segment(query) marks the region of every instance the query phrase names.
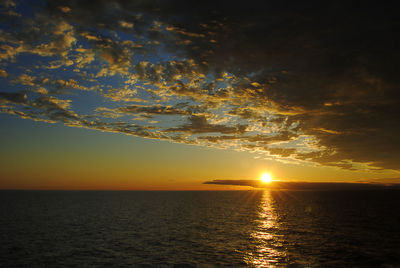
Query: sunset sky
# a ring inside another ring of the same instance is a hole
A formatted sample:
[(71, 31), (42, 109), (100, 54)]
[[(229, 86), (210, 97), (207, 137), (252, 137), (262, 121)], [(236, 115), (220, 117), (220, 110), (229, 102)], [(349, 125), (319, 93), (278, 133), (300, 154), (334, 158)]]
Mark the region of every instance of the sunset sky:
[(367, 182), (400, 183), (400, 77), (398, 73), (400, 22), (397, 9), (385, 2), (299, 1), (96, 1), (61, 0), (27, 1), (3, 0), (0, 8), (0, 189), (49, 189), (184, 190), (239, 189), (241, 186), (203, 184), (215, 180), (258, 180), (262, 173), (270, 173), (274, 180), (320, 182)]

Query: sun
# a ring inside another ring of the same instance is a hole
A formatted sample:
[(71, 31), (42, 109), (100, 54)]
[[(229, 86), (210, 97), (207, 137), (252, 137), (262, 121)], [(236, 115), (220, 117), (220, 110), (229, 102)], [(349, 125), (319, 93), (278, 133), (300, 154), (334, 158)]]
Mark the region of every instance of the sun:
[(268, 173), (263, 173), (261, 176), (261, 181), (264, 183), (268, 183), (272, 182), (272, 176)]

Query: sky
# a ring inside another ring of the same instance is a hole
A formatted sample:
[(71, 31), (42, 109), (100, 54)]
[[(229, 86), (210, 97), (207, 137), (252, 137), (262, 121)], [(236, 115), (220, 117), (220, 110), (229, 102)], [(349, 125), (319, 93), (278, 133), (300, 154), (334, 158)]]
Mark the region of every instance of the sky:
[(238, 183), (208, 183), (212, 181), (255, 180), (266, 172), (281, 181), (399, 183), (400, 179), (400, 94), (397, 64), (400, 60), (399, 43), (400, 22), (397, 11), (391, 3), (356, 1), (137, 1), (118, 0), (107, 1), (49, 0), (27, 1), (5, 0), (0, 5), (0, 189), (104, 189), (127, 190), (190, 190), (239, 189)]

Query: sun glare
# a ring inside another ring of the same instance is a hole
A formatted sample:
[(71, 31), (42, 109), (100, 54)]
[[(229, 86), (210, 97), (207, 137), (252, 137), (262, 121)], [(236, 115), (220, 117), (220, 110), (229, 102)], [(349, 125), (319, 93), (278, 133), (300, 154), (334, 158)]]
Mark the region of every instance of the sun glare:
[(265, 183), (269, 183), (272, 182), (272, 176), (268, 173), (263, 173), (261, 176), (261, 181)]

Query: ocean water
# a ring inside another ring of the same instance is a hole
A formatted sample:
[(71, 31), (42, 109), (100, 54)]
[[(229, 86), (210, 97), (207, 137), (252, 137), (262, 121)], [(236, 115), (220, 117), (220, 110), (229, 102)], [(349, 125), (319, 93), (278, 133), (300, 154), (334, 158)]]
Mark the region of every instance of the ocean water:
[(120, 267), (143, 266), (205, 266), (209, 265), (246, 266), (341, 267), (400, 267), (400, 190), (366, 190), (362, 191), (233, 191), (201, 192), (79, 191), (0, 191), (0, 267)]

